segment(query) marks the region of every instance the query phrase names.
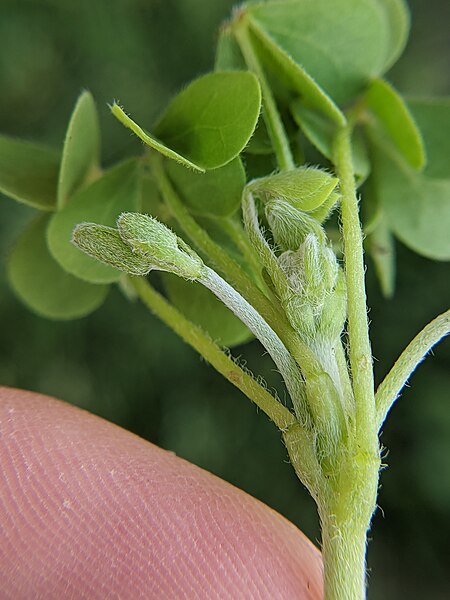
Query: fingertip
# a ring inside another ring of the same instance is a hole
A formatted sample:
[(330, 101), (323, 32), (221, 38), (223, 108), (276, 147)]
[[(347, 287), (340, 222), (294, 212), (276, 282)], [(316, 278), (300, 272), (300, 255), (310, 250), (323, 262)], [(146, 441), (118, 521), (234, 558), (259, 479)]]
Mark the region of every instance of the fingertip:
[(0, 547), (0, 573), (6, 598), (187, 598), (191, 599), (228, 598), (292, 598), (308, 600), (323, 598), (321, 554), (298, 529), (274, 511), (243, 492), (205, 471), (95, 416), (46, 396), (0, 387), (0, 463), (2, 467), (0, 486), (0, 519), (3, 541)]

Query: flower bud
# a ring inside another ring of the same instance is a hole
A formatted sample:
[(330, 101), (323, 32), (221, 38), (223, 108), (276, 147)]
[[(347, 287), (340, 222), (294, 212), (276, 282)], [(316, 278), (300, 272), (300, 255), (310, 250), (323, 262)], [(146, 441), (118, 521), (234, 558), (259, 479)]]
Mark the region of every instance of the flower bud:
[(300, 211), (285, 200), (279, 199), (273, 199), (266, 203), (265, 210), (267, 219), (275, 241), (281, 250), (297, 250), (304, 241), (307, 235), (312, 232), (319, 238), (321, 243), (325, 243), (325, 232), (318, 222), (312, 217), (307, 214)]
[(72, 241), (78, 248), (90, 256), (100, 261), (127, 273), (131, 275), (145, 275), (151, 270), (152, 266), (151, 262), (146, 257), (134, 253), (131, 249), (121, 238), (118, 231), (113, 228), (93, 223), (83, 223), (76, 226), (73, 232)]
[(250, 184), (251, 191), (262, 199), (264, 203), (274, 199), (280, 199), (289, 203), (294, 207), (302, 211), (313, 211), (325, 203), (338, 184), (338, 179), (325, 171), (318, 168), (308, 167), (303, 167), (292, 170), (283, 172), (256, 180)]
[(171, 272), (187, 279), (195, 280), (201, 276), (204, 266), (203, 262), (197, 254), (172, 231), (157, 220), (147, 215), (136, 213), (123, 213), (118, 219), (117, 224), (120, 236), (133, 252), (148, 259), (152, 264), (153, 269)]
[(279, 293), (285, 311), (293, 327), (304, 336), (313, 338), (322, 319), (323, 310), (335, 292), (339, 269), (336, 258), (331, 248), (321, 242), (314, 234), (310, 233), (297, 251), (285, 251), (278, 259), (278, 263), (286, 277), (288, 288)]

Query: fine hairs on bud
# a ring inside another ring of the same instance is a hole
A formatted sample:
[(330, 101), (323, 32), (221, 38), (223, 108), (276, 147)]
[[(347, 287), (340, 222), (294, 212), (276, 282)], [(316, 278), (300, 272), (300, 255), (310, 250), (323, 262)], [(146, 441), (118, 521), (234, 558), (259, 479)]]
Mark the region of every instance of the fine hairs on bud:
[(91, 257), (131, 275), (147, 275), (152, 268), (151, 262), (144, 256), (135, 254), (131, 249), (121, 238), (118, 231), (113, 228), (93, 223), (83, 223), (76, 226), (73, 232), (72, 241), (77, 247)]
[[(281, 254), (278, 259), (278, 263), (286, 277), (289, 287), (281, 296), (281, 300), (289, 320), (295, 329), (310, 338), (314, 336), (321, 323), (324, 307), (330, 308), (337, 284), (339, 268), (336, 258), (331, 248), (320, 241), (314, 233), (308, 233), (304, 241), (296, 251), (289, 250)], [(337, 300), (336, 309), (339, 304), (339, 316), (335, 315), (341, 324), (342, 307)], [(345, 293), (343, 298), (339, 297), (340, 302), (345, 304)], [(333, 317), (327, 313), (327, 320)], [(338, 293), (343, 294), (341, 288)], [(331, 328), (334, 334), (335, 327)]]
[(286, 201), (299, 210), (308, 212), (318, 209), (321, 205), (325, 203), (338, 185), (338, 179), (329, 173), (319, 168), (302, 166), (296, 169), (284, 172), (278, 173), (256, 180), (250, 184), (251, 191), (261, 198), (264, 204), (274, 199), (280, 199)]
[(300, 211), (285, 200), (277, 199), (268, 201), (265, 207), (266, 216), (275, 241), (281, 250), (297, 250), (304, 241), (307, 235), (312, 232), (317, 236), (322, 244), (325, 243), (326, 238), (324, 230), (314, 218)]
[(147, 215), (138, 213), (122, 213), (117, 220), (118, 231), (123, 241), (130, 247), (132, 251), (148, 259), (153, 264), (153, 268), (174, 273), (186, 279), (197, 280), (202, 274), (204, 266), (203, 262), (197, 254), (171, 230), (156, 219)]

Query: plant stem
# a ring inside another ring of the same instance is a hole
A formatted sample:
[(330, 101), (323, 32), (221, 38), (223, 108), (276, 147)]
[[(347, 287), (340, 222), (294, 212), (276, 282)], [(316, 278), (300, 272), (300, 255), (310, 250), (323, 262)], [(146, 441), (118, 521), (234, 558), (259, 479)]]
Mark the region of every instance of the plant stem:
[(165, 323), (178, 335), (201, 355), (221, 374), (231, 383), (239, 389), (265, 413), (276, 425), (283, 432), (295, 423), (295, 416), (265, 389), (248, 373), (242, 369), (224, 352), (197, 326), (187, 319), (150, 285), (144, 277), (129, 277), (128, 280), (144, 304), (160, 319)]
[(376, 395), (377, 421), (378, 430), (381, 427), (390, 409), (410, 376), (434, 345), (438, 343), (442, 338), (450, 333), (450, 310), (447, 310), (432, 321), (411, 341), (401, 354), (388, 374), (378, 388)]
[(292, 154), (288, 138), (273, 95), (258, 57), (254, 49), (247, 23), (242, 15), (233, 30), (247, 65), (249, 69), (257, 75), (261, 86), (263, 107), (263, 117), (277, 158), (277, 162), (281, 170), (290, 170), (296, 167)]
[(326, 505), (326, 511), (321, 511), (322, 553), (324, 564), (325, 600), (363, 600), (366, 596), (366, 537), (370, 519), (358, 518), (358, 503), (367, 500), (361, 497), (356, 497), (351, 501), (354, 508), (353, 514), (346, 507), (330, 504)]
[(374, 437), (375, 408), (372, 358), (367, 313), (365, 283), (365, 270), (363, 256), (363, 237), (359, 219), (358, 204), (353, 168), (351, 145), (351, 130), (349, 125), (339, 130), (336, 137), (334, 149), (335, 163), (340, 181), (340, 187), (342, 195), (341, 206), (342, 229), (344, 248), (345, 272), (346, 276), (348, 303), (348, 323), (349, 355), (355, 401), (355, 412), (356, 430), (359, 442), (365, 446)]
[[(304, 384), (299, 367), (278, 336), (255, 309), (231, 286), (213, 270), (205, 266), (204, 275), (197, 280), (215, 294), (252, 332), (270, 354), (282, 376), (293, 403), (299, 413), (305, 415), (306, 411), (306, 404)], [(300, 412), (298, 407), (303, 408)]]
[[(366, 302), (363, 251), (363, 239), (359, 216), (351, 148), (351, 126), (347, 125), (338, 131), (334, 146), (334, 161), (340, 181), (342, 230), (348, 305), (348, 328), (349, 354), (354, 402), (354, 426), (347, 440), (338, 447), (334, 458), (335, 464), (328, 490), (318, 502), (322, 525), (322, 537), (325, 572), (325, 600), (363, 600), (366, 596), (365, 569), (366, 537), (376, 502), (380, 463), (378, 438), (376, 424), (372, 361)], [(343, 351), (338, 357), (341, 371), (345, 368)]]

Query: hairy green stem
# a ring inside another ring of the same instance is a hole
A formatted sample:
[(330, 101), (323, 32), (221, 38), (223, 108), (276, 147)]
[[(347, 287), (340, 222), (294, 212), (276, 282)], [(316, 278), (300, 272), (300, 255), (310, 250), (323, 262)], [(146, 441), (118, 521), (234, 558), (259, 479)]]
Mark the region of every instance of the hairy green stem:
[(289, 170), (295, 168), (295, 163), (292, 154), (288, 138), (273, 95), (258, 57), (255, 51), (244, 15), (242, 15), (233, 28), (235, 35), (248, 68), (257, 75), (260, 83), (262, 93), (263, 113), (264, 120), (272, 143), (280, 170)]
[(211, 291), (245, 324), (266, 349), (274, 361), (284, 381), (297, 413), (306, 416), (305, 386), (298, 366), (280, 339), (254, 308), (231, 286), (209, 267), (205, 266), (204, 275), (197, 280)]
[(277, 426), (283, 432), (295, 423), (295, 418), (293, 414), (265, 389), (248, 373), (241, 368), (214, 342), (197, 326), (187, 319), (150, 285), (144, 277), (129, 277), (128, 280), (142, 301), (152, 312), (201, 355), (221, 374), (231, 383), (239, 389), (267, 415)]
[(349, 387), (349, 380), (342, 374), (346, 369), (345, 355), (342, 347), (338, 348), (336, 356), (352, 425), (347, 439), (341, 441), (336, 447), (335, 454), (331, 457), (329, 486), (327, 491), (319, 497), (318, 504), (322, 527), (322, 540), (325, 576), (325, 600), (364, 600), (366, 596), (366, 570), (365, 561), (367, 532), (376, 503), (380, 461), (376, 422), (372, 362), (367, 313), (363, 253), (363, 237), (360, 223), (351, 149), (351, 126), (345, 126), (338, 131), (334, 145), (334, 161), (340, 181), (342, 228), (348, 308), (348, 331), (349, 357), (351, 372), (351, 391)]
[(363, 600), (366, 596), (366, 538), (376, 498), (377, 486), (372, 483), (378, 479), (378, 462), (370, 461), (357, 463), (357, 469), (349, 468), (348, 476), (353, 476), (359, 478), (358, 486), (349, 486), (346, 492), (344, 480), (339, 482), (336, 492), (322, 505), (319, 499), (319, 511), (321, 520), (322, 540), (322, 552), (324, 563), (325, 600)]
[(442, 338), (450, 333), (450, 310), (447, 310), (432, 321), (413, 339), (401, 354), (390, 371), (377, 389), (376, 398), (377, 424), (378, 430), (382, 425), (390, 409), (410, 376), (426, 355)]
[(355, 404), (355, 412), (356, 430), (359, 441), (364, 445), (374, 437), (375, 407), (371, 344), (370, 346), (365, 287), (365, 270), (363, 256), (363, 237), (359, 218), (358, 203), (353, 168), (351, 144), (351, 131), (350, 126), (346, 126), (337, 133), (334, 148), (334, 160), (340, 181), (340, 189), (342, 194), (341, 207), (342, 228), (348, 304), (348, 323), (349, 355)]

